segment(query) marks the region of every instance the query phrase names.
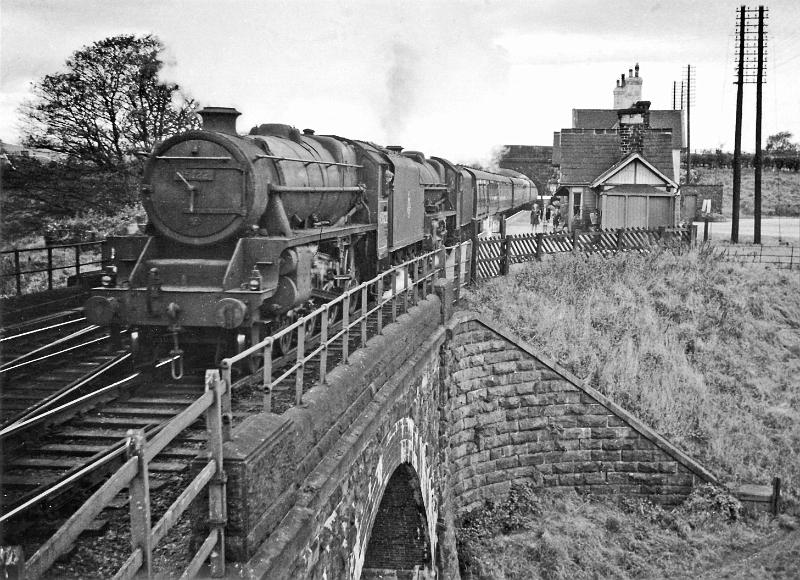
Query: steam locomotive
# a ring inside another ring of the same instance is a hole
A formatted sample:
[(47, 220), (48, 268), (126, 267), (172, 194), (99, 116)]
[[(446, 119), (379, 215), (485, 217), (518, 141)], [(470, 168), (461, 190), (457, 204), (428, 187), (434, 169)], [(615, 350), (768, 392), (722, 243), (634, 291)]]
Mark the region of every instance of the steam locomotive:
[(141, 361), (154, 359), (165, 350), (180, 354), (185, 343), (215, 345), (220, 357), (271, 334), (328, 299), (417, 254), (462, 238), (474, 218), (485, 220), (515, 211), (534, 202), (538, 191), (528, 178), (511, 171), (500, 174), (459, 166), (439, 157), (426, 158), (422, 153), (334, 136), (324, 136), (275, 123), (254, 127), (246, 137), (236, 134), (236, 109), (208, 106), (199, 112), (204, 128), (178, 134), (157, 146), (147, 162), (141, 194), (150, 221), (142, 234), (110, 237), (115, 275), (103, 276), (103, 287), (94, 288), (84, 310), (90, 322), (116, 330), (129, 327), (132, 347)]

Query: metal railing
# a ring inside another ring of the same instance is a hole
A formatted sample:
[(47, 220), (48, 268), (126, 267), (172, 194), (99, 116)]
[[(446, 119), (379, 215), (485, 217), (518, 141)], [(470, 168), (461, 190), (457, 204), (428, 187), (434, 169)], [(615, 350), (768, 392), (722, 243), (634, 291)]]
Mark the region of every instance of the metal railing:
[[(203, 565), (210, 557), (210, 572), (213, 577), (222, 577), (225, 571), (224, 530), (226, 524), (225, 479), (223, 468), (223, 400), (230, 395), (217, 370), (206, 372), (205, 393), (154, 434), (148, 442), (144, 429), (129, 430), (125, 446), (108, 454), (87, 468), (97, 469), (125, 452), (127, 460), (61, 527), (53, 536), (22, 564), (22, 577), (29, 579), (40, 578), (59, 557), (69, 551), (71, 546), (94, 519), (124, 489), (128, 487), (131, 527), (132, 553), (115, 575), (114, 579), (130, 579), (140, 574), (153, 578), (153, 550), (203, 490), (208, 488), (210, 532), (180, 578), (191, 578), (197, 575)], [(151, 497), (149, 489), (149, 463), (180, 434), (204, 414), (208, 433), (207, 448), (209, 459), (187, 487), (171, 505), (155, 526), (151, 525)]]
[[(105, 240), (22, 248), (0, 251), (0, 279), (3, 295), (20, 295), (45, 289), (50, 290), (59, 285), (53, 274), (59, 271), (73, 271), (79, 279), (86, 266), (106, 265), (110, 261), (109, 247)], [(81, 260), (89, 254), (90, 260)], [(66, 276), (62, 284), (66, 287)], [(100, 257), (96, 257), (99, 251)]]
[[(273, 389), (279, 384), (294, 375), (294, 405), (302, 404), (306, 365), (316, 360), (319, 366), (317, 379), (321, 385), (326, 383), (329, 368), (329, 351), (335, 342), (341, 341), (341, 362), (346, 364), (350, 356), (350, 338), (354, 332), (358, 346), (363, 347), (372, 336), (382, 334), (388, 316), (390, 322), (395, 322), (400, 308), (404, 311), (430, 293), (436, 278), (447, 278), (460, 281), (454, 287), (454, 298), (458, 298), (461, 289), (469, 280), (469, 257), (466, 250), (472, 246), (470, 241), (426, 253), (391, 268), (354, 288), (344, 291), (340, 296), (297, 320), (280, 331), (220, 363), (221, 375), (228, 388), (233, 388), (232, 371), (234, 366), (253, 357), (261, 366), (259, 386), (263, 391), (263, 412), (273, 412), (272, 399)], [(288, 342), (287, 337), (296, 340), (295, 361), (277, 376), (273, 378), (273, 345), (279, 341)], [(320, 328), (319, 337), (312, 337), (316, 328)], [(341, 315), (341, 323), (336, 323)]]

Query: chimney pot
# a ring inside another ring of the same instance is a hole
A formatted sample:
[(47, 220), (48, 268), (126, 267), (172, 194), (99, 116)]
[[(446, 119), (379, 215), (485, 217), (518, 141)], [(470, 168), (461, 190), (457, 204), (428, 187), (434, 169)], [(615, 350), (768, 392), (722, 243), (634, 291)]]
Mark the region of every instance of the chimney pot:
[(633, 78), (633, 69), (629, 69), (629, 78)]
[(639, 63), (636, 63), (635, 68), (635, 76), (638, 77), (639, 75)]
[(386, 149), (393, 152), (398, 154), (403, 151), (403, 147), (402, 146), (394, 145), (390, 145), (392, 146), (387, 146)]

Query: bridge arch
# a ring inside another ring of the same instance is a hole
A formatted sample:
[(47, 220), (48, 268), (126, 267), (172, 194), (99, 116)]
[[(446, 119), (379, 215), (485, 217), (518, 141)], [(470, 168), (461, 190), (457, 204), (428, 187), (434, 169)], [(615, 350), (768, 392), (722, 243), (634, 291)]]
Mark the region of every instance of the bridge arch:
[[(415, 422), (411, 417), (403, 417), (395, 422), (385, 433), (376, 447), (380, 450), (380, 455), (371, 473), (368, 497), (364, 511), (356, 519), (357, 537), (351, 556), (354, 560), (351, 567), (353, 578), (360, 579), (365, 568), (378, 569), (379, 565), (386, 568), (413, 569), (415, 565), (432, 570), (437, 547), (436, 526), (438, 515), (438, 501), (433, 468), (437, 464), (432, 455), (435, 448), (425, 440), (425, 434), (419, 431)], [(405, 557), (392, 560), (380, 546), (391, 540), (402, 541), (406, 545)], [(399, 511), (406, 520), (402, 526), (397, 526), (395, 509)], [(409, 568), (399, 568), (412, 562)]]
[(395, 570), (433, 569), (433, 564), (426, 509), (419, 478), (414, 468), (408, 463), (401, 463), (388, 480), (369, 535), (361, 577), (365, 579), (370, 578), (370, 570), (390, 569)]

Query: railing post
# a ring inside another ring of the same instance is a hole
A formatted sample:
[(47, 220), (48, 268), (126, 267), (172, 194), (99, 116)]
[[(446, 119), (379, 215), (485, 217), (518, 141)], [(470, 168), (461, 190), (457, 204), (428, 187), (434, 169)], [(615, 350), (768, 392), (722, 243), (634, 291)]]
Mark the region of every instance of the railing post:
[(302, 403), (303, 391), (304, 371), (305, 361), (304, 363), (305, 353), (305, 320), (298, 327), (297, 345), (296, 352), (296, 363), (298, 367), (296, 372), (295, 399), (295, 404), (299, 407)]
[(454, 252), (454, 283), (455, 285), (453, 290), (455, 302), (458, 302), (460, 298), (461, 280), (461, 275), (462, 245), (460, 241), (456, 246)]
[(17, 295), (21, 295), (21, 271), (19, 251), (16, 247), (13, 251), (14, 261), (15, 274), (16, 286), (16, 291)]
[(53, 258), (52, 247), (47, 246), (47, 260), (48, 264), (47, 268), (48, 272), (47, 271), (48, 277), (48, 290), (53, 290)]
[(423, 298), (427, 296), (429, 292), (429, 287), (430, 285), (428, 277), (430, 272), (430, 257), (426, 257), (426, 258), (422, 260), (423, 280), (422, 288)]
[(404, 283), (403, 297), (404, 303), (404, 308), (403, 312), (407, 314), (409, 307), (409, 278), (408, 267), (407, 265), (402, 268)]
[(572, 252), (576, 254), (579, 250), (579, 246), (578, 241), (579, 241), (577, 228), (573, 228), (572, 235)]
[(441, 279), (447, 277), (446, 268), (446, 251), (444, 247), (441, 247), (437, 252), (436, 258), (435, 258), (438, 263), (437, 274), (436, 278)]
[(133, 550), (142, 549), (142, 566), (147, 578), (152, 578), (152, 552), (151, 519), (148, 466), (145, 457), (146, 436), (143, 429), (133, 429), (127, 431), (127, 455), (129, 459), (135, 457), (139, 460), (137, 472), (129, 484), (129, 506), (131, 525), (131, 541)]
[[(501, 246), (500, 251), (501, 255), (500, 260), (500, 275), (504, 276), (508, 274), (509, 270), (509, 245), (507, 236), (503, 236), (501, 242)], [(501, 223), (502, 224), (506, 223), (504, 219)]]
[(361, 291), (361, 346), (363, 349), (366, 345), (368, 339), (367, 332), (368, 293), (367, 292), (367, 286), (365, 285)]
[(263, 391), (263, 400), (264, 412), (271, 413), (271, 409), (272, 381), (271, 377), (272, 373), (272, 359), (273, 341), (270, 339), (264, 347), (262, 360), (263, 362), (262, 375)]
[(216, 473), (209, 483), (209, 524), (211, 528), (217, 531), (217, 541), (215, 549), (211, 552), (210, 559), (211, 576), (217, 578), (225, 576), (225, 530), (227, 523), (226, 488), (226, 475), (224, 470), (223, 451), (223, 437), (222, 406), (225, 384), (221, 379), (218, 370), (206, 370), (205, 388), (214, 392), (213, 402), (206, 412), (206, 423), (209, 435), (207, 443), (209, 455), (216, 465)]
[(342, 325), (343, 333), (342, 356), (342, 363), (347, 364), (349, 356), (349, 314), (350, 296), (349, 292), (346, 292), (342, 304)]
[(542, 261), (543, 245), (543, 233), (535, 233), (535, 247), (536, 245), (535, 253), (535, 257), (536, 261)]
[(223, 367), (221, 375), (225, 385), (225, 389), (222, 398), (222, 429), (224, 442), (231, 440), (232, 418), (231, 392), (232, 390), (232, 370), (229, 364), (228, 366)]
[(477, 262), (478, 258), (478, 235), (480, 227), (480, 220), (474, 217), (471, 222), (471, 239), (472, 243), (470, 265), (470, 283), (477, 283), (477, 272), (478, 266)]
[(75, 261), (76, 277), (79, 283), (80, 281), (80, 245), (76, 244), (74, 247), (75, 251)]
[(391, 305), (391, 313), (392, 323), (396, 322), (397, 316), (396, 310), (397, 308), (397, 270), (393, 269), (391, 272)]
[(622, 251), (624, 244), (624, 228), (618, 228), (617, 231), (617, 244), (616, 251), (618, 252)]
[(382, 334), (383, 326), (383, 305), (384, 281), (384, 277), (382, 274), (378, 281), (378, 294), (377, 298), (378, 302), (377, 319), (377, 332), (379, 335)]
[(328, 343), (329, 323), (329, 306), (326, 304), (321, 314), (322, 319), (321, 324), (320, 343), (321, 347), (320, 360), (320, 380), (321, 384), (326, 384), (327, 369), (328, 351), (329, 347)]

